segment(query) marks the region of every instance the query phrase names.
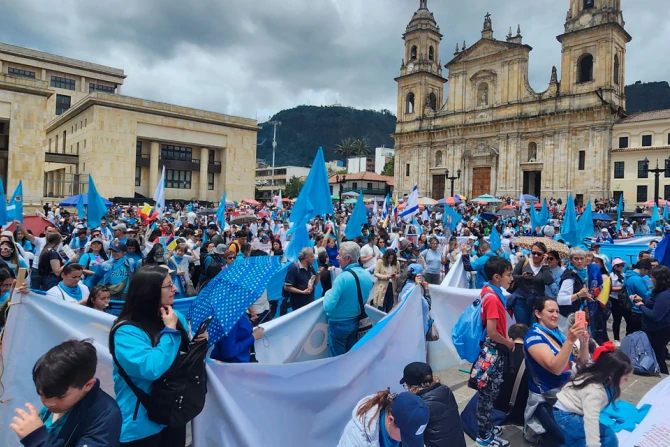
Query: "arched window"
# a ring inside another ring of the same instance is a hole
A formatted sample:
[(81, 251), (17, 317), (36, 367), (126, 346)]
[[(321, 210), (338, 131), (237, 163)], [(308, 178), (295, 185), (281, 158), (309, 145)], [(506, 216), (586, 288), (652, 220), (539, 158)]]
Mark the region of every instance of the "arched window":
[(431, 46), (429, 48), (429, 60), (432, 61), (433, 61), (435, 56), (434, 53), (434, 48), (435, 47)]
[(407, 94), (406, 101), (406, 114), (410, 114), (414, 113), (414, 105), (415, 97), (414, 93), (411, 92)]
[(417, 48), (416, 46), (412, 46), (411, 48), (410, 59), (412, 60), (416, 60), (417, 58)]
[(537, 160), (537, 144), (534, 142), (530, 142), (528, 146), (528, 154), (527, 161), (529, 162), (533, 161), (533, 162)]
[(437, 167), (442, 166), (442, 151), (437, 151), (435, 155), (435, 166)]
[(477, 106), (489, 106), (489, 87), (486, 82), (482, 82), (478, 87), (477, 94)]
[(585, 83), (593, 81), (593, 56), (587, 53), (582, 55), (578, 61), (578, 83)]
[(431, 110), (436, 111), (437, 109), (437, 99), (435, 94), (434, 93), (430, 93), (429, 98), (429, 108), (430, 106)]
[(584, 9), (590, 9), (594, 8), (594, 0), (584, 0)]
[(619, 86), (620, 80), (619, 81), (620, 64), (618, 55), (615, 55), (614, 60), (614, 74), (613, 72), (614, 79), (614, 83)]

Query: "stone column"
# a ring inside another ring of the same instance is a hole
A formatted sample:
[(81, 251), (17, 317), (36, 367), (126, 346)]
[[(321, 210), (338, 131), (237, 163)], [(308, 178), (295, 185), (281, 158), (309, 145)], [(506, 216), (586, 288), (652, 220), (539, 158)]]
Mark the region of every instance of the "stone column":
[(0, 60), (0, 73), (4, 74), (3, 67), (3, 62), (4, 61)]
[(49, 82), (49, 80), (47, 80), (46, 73), (46, 69), (42, 69), (41, 72), (41, 79), (47, 82)]
[(200, 155), (200, 165), (199, 188), (199, 200), (207, 200), (208, 172), (208, 148), (202, 147)]
[(86, 93), (86, 78), (83, 76), (81, 76), (80, 84), (80, 90), (82, 93)]
[(122, 94), (121, 91), (121, 86), (120, 84), (116, 86), (116, 94), (120, 95)]
[(160, 152), (160, 145), (158, 142), (152, 141), (150, 147), (150, 192), (151, 188), (155, 188), (158, 184), (160, 176), (159, 160)]

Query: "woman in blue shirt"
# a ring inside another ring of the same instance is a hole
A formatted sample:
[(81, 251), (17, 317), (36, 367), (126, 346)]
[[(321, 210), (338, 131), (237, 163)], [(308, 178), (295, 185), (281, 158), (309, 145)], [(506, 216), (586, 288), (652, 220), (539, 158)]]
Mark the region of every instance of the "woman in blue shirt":
[(91, 242), (88, 251), (84, 254), (81, 257), (78, 261), (84, 268), (84, 276), (83, 283), (89, 288), (93, 287), (95, 275), (99, 272), (100, 265), (109, 259), (103, 248), (103, 241), (99, 238), (94, 238)]
[(135, 261), (135, 265), (141, 265), (143, 260), (143, 256), (139, 242), (135, 239), (128, 238), (126, 244), (127, 250), (126, 257)]
[[(185, 317), (172, 309), (176, 288), (167, 270), (156, 266), (146, 266), (139, 269), (131, 279), (126, 300), (115, 325), (128, 320), (140, 326), (124, 325), (115, 330), (110, 342), (113, 346), (115, 358), (136, 386), (149, 393), (155, 380), (159, 379), (171, 366), (180, 350), (187, 350), (188, 335), (186, 331), (187, 323)], [(123, 422), (120, 440), (121, 446), (184, 447), (187, 427), (167, 427), (150, 420), (145, 409), (127, 383), (119, 374), (115, 362), (113, 370), (114, 389), (117, 402), (121, 411)], [(205, 333), (202, 338), (208, 338)]]
[[(19, 245), (27, 252), (34, 253), (35, 248), (33, 244), (25, 238), (25, 237), (21, 231), (17, 228), (15, 231), (14, 235), (14, 239), (18, 245)], [(28, 232), (32, 234), (31, 230), (27, 230)]]
[(24, 268), (28, 269), (28, 265), (23, 258), (18, 256), (18, 251), (14, 243), (9, 241), (3, 241), (0, 245), (0, 257), (14, 272), (15, 276), (18, 275), (18, 268)]

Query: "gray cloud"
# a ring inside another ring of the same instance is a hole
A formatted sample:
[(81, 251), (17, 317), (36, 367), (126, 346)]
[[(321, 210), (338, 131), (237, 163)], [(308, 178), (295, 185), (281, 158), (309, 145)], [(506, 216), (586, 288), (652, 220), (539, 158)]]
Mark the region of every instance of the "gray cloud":
[[(364, 108), (396, 110), (396, 85), (393, 79), (398, 73), (403, 53), (402, 33), (419, 3), (413, 0), (196, 0), (187, 1), (160, 0), (93, 2), (82, 0), (63, 0), (55, 4), (40, 0), (0, 0), (0, 41), (121, 68), (129, 75), (123, 88), (124, 94), (256, 118), (263, 121), (274, 112), (300, 104), (341, 104)], [(569, 0), (479, 0), (467, 3), (455, 0), (430, 0), (429, 5), (445, 36), (439, 52), (444, 64), (452, 58), (456, 42), (471, 45), (479, 39), (484, 13), (491, 12), (496, 37), (503, 40), (509, 28), (520, 24), (525, 43), (532, 45), (529, 73), (530, 84), (538, 91), (546, 89), (552, 65), (560, 67), (561, 48), (555, 37), (562, 32)], [(670, 36), (670, 27), (665, 20), (666, 2), (662, 0), (626, 0), (623, 5), (627, 31), (634, 37), (627, 50), (626, 82), (667, 80), (670, 63), (662, 56)]]

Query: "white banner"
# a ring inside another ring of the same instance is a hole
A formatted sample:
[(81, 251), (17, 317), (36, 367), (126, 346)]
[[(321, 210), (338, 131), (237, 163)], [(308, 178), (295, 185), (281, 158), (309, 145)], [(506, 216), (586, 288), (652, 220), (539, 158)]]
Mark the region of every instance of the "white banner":
[(621, 431), (617, 435), (620, 447), (667, 447), (670, 443), (670, 419), (668, 416), (666, 406), (670, 398), (670, 378), (667, 377), (644, 395), (637, 406), (639, 408), (646, 404), (652, 405), (647, 415), (633, 432)]
[[(389, 387), (396, 392), (403, 391), (399, 383), (404, 366), (411, 362), (424, 360), (426, 355), (422, 324), (420, 299), (414, 295), (380, 322), (350, 353), (336, 358), (327, 358), (325, 319), (321, 301), (267, 324), (266, 338), (255, 343), (260, 364), (210, 364), (206, 408), (194, 423), (194, 442), (196, 447), (258, 445), (336, 445), (356, 403), (364, 396)], [(92, 339), (98, 352), (99, 361), (97, 375), (104, 390), (113, 396), (112, 363), (107, 346), (109, 329), (115, 317), (80, 305), (50, 300), (40, 295), (31, 294), (20, 297), (21, 302), (11, 306), (3, 347), (4, 373), (2, 377), (4, 392), (0, 408), (0, 446), (21, 446), (16, 435), (7, 427), (13, 416), (13, 410), (29, 402), (40, 408), (41, 404), (32, 381), (32, 368), (37, 359), (52, 347), (68, 339)], [(368, 307), (368, 312), (373, 320), (379, 320), (383, 314)]]

